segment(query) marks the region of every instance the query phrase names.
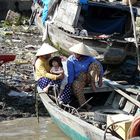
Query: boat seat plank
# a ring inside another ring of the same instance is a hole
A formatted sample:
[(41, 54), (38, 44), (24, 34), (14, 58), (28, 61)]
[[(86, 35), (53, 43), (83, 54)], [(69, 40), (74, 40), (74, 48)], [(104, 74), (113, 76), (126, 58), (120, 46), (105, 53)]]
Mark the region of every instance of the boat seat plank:
[(111, 87), (107, 86), (106, 86), (104, 83), (102, 87), (97, 87), (96, 90), (97, 91), (93, 91), (91, 86), (85, 87), (84, 90), (84, 94), (95, 93), (99, 93), (108, 92), (112, 92), (113, 91)]
[[(96, 91), (93, 91), (91, 86), (85, 87), (84, 90), (84, 94), (95, 93), (99, 93), (108, 92), (112, 92), (113, 91), (111, 87), (103, 85), (102, 87), (98, 87), (97, 86)], [(38, 85), (37, 88), (38, 93), (43, 92), (44, 92)]]
[[(127, 92), (130, 92), (137, 95), (139, 92), (140, 94), (140, 86), (130, 85), (123, 85), (118, 83), (114, 81), (111, 81), (111, 84), (116, 87), (121, 89)], [(108, 81), (108, 79), (104, 78), (103, 79), (104, 81)]]

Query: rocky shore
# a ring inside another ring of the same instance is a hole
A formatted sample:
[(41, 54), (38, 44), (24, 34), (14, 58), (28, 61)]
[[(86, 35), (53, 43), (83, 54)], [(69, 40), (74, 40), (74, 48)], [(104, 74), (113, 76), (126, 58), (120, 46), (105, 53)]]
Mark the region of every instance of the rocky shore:
[[(42, 42), (41, 40), (41, 36), (39, 32), (35, 26), (30, 27), (30, 29), (24, 25), (25, 26), (16, 26), (12, 25), (12, 26), (1, 27), (0, 30), (0, 54), (13, 54), (17, 55), (15, 60), (8, 63), (6, 63), (6, 67), (5, 69), (5, 65), (1, 65), (0, 68), (0, 117), (0, 121), (7, 120), (24, 117), (28, 117), (35, 116), (35, 101), (34, 86), (33, 65), (32, 63), (37, 49), (38, 49)], [(44, 116), (48, 115), (47, 111), (39, 99), (38, 107), (39, 105), (39, 114), (40, 116)], [(4, 74), (6, 75), (4, 78)]]

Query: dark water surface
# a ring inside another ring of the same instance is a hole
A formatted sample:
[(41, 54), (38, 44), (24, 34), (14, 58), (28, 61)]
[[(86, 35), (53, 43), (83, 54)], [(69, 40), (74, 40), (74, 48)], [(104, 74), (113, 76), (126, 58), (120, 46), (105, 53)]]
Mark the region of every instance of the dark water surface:
[(71, 140), (54, 124), (51, 120), (51, 118), (45, 118), (41, 117), (40, 119), (40, 123), (38, 125), (36, 118), (25, 118), (13, 120), (0, 122), (0, 140)]

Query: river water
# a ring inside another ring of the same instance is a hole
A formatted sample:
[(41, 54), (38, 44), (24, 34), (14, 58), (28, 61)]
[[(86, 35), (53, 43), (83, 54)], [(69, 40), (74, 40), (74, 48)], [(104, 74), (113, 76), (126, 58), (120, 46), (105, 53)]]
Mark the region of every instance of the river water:
[(38, 125), (37, 118), (31, 118), (24, 118), (7, 121), (0, 122), (0, 140), (70, 140), (56, 125), (52, 122), (51, 118), (47, 117), (46, 118), (40, 117), (40, 121)]

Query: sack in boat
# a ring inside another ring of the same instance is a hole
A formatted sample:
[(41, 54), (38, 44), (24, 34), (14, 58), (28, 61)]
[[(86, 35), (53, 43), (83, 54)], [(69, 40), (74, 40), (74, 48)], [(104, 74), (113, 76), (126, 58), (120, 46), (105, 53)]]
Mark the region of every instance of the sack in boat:
[(104, 54), (104, 63), (109, 64), (118, 64), (124, 61), (124, 60), (126, 56), (126, 52), (124, 50), (117, 48), (111, 48), (107, 50)]

